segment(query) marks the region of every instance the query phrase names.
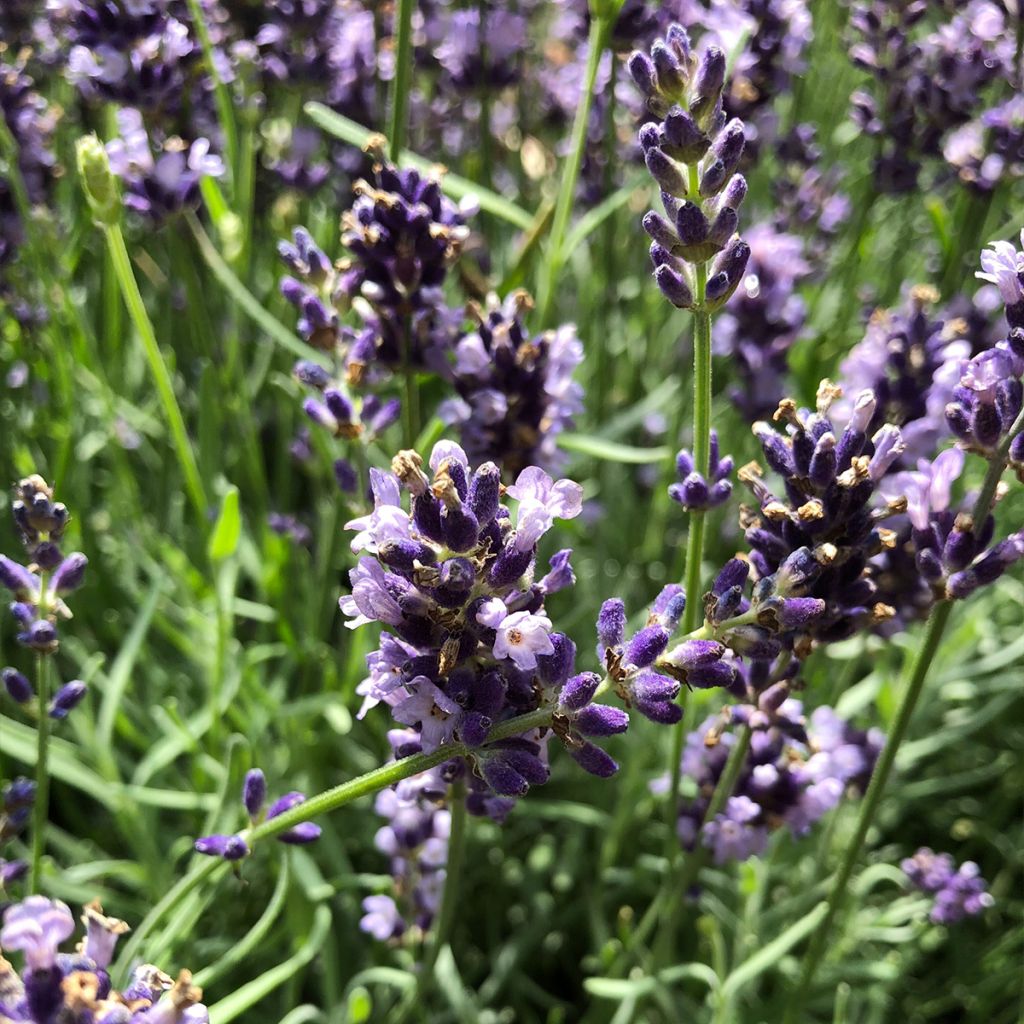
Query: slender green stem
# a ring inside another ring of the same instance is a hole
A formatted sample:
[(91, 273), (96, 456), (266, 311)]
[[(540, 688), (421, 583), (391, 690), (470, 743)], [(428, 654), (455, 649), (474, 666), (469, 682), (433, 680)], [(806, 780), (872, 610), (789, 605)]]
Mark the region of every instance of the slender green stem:
[(423, 965), (422, 981), (428, 984), (440, 951), (448, 941), (454, 921), (467, 831), (467, 815), (464, 783), (460, 782), (452, 787), (450, 803), (451, 822), (444, 888), (441, 903), (429, 949)]
[[(40, 652), (36, 658), (36, 676), (38, 711), (37, 731), (36, 786), (33, 809), (32, 853), (28, 889), (29, 895), (39, 893), (43, 853), (45, 848), (45, 837), (48, 819), (49, 787), (48, 754), (50, 731), (50, 720), (48, 712), (49, 696), (49, 656)], [(45, 588), (45, 581), (41, 580), (41, 588)]]
[(540, 285), (539, 317), (542, 324), (546, 324), (557, 280), (565, 260), (563, 248), (587, 141), (587, 135), (595, 85), (600, 63), (611, 29), (611, 20), (601, 17), (594, 17), (591, 22), (588, 40), (588, 59), (583, 86), (574, 120), (569, 155), (563, 169), (548, 248), (548, 258)]
[(175, 395), (171, 378), (158, 344), (154, 328), (143, 302), (120, 227), (116, 224), (104, 228), (105, 236), (127, 309), (140, 337), (152, 377), (169, 426), (188, 495), (200, 519), (205, 523), (208, 506), (197, 464), (179, 404)]
[(390, 141), (390, 157), (393, 163), (397, 163), (405, 144), (407, 129), (408, 107), (412, 68), (412, 16), (416, 0), (398, 0), (396, 20), (396, 60), (391, 97)]
[(827, 947), (831, 926), (845, 899), (850, 878), (856, 866), (868, 831), (872, 823), (900, 747), (952, 610), (952, 602), (943, 599), (933, 607), (924, 636), (913, 663), (908, 684), (897, 711), (897, 715), (875, 768), (861, 807), (854, 835), (848, 843), (828, 897), (826, 914), (816, 929), (804, 958), (800, 981), (786, 1009), (785, 1023), (792, 1024), (802, 1019), (802, 1009), (820, 962)]

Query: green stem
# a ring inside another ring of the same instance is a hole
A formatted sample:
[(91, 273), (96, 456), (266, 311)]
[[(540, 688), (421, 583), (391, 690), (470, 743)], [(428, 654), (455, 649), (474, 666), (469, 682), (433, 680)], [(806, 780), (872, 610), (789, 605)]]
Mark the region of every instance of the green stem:
[(103, 228), (126, 307), (140, 337), (152, 377), (169, 426), (188, 494), (199, 517), (205, 525), (208, 506), (199, 471), (180, 407), (175, 396), (171, 377), (158, 345), (154, 328), (145, 307), (131, 264), (120, 226), (116, 224)]
[(390, 158), (393, 163), (397, 163), (404, 147), (407, 129), (407, 116), (412, 68), (412, 16), (416, 0), (398, 0), (396, 31), (397, 36), (396, 61), (391, 99), (390, 142)]
[(424, 962), (421, 978), (427, 984), (441, 950), (448, 941), (454, 921), (458, 894), (458, 890), (465, 850), (467, 815), (464, 783), (460, 782), (452, 787), (450, 803), (451, 821), (444, 888), (440, 907), (429, 949)]
[(600, 63), (612, 25), (611, 19), (594, 17), (591, 22), (588, 40), (588, 59), (582, 91), (575, 115), (569, 155), (563, 170), (548, 249), (548, 258), (540, 284), (539, 319), (542, 325), (546, 325), (556, 282), (564, 262), (563, 248), (587, 141), (587, 135), (595, 85)]
[(858, 818), (856, 829), (846, 848), (827, 901), (827, 911), (814, 933), (804, 959), (799, 983), (787, 1007), (784, 1024), (794, 1024), (803, 1018), (802, 1009), (820, 962), (827, 947), (831, 926), (846, 897), (848, 883), (857, 863), (864, 841), (872, 823), (900, 747), (952, 610), (952, 602), (943, 599), (933, 607), (923, 640), (915, 658), (906, 690), (900, 703), (894, 723), (871, 778)]
[[(36, 787), (33, 808), (32, 854), (28, 890), (30, 895), (39, 893), (42, 863), (48, 814), (49, 777), (48, 768), (48, 753), (50, 730), (50, 720), (48, 712), (49, 696), (49, 658), (45, 653), (39, 653), (36, 658), (38, 715), (37, 730)], [(41, 593), (45, 588), (45, 581), (40, 579)]]

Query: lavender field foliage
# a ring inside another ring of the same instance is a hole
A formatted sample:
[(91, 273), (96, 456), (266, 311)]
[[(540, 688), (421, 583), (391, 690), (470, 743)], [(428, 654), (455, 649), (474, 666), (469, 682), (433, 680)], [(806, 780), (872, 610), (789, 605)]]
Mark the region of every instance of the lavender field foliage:
[(10, 489), (0, 528), (0, 1024), (433, 1023), (1015, 1022), (1024, 1006), (1024, 639), (1024, 25), (1016, 0), (46, 0), (3, 0), (0, 22), (0, 474)]

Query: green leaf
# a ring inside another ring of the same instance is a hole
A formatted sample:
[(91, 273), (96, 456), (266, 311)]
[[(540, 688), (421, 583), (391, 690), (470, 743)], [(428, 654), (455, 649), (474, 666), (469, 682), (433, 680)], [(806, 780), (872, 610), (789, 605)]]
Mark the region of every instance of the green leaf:
[(590, 456), (604, 461), (640, 465), (649, 464), (662, 461), (670, 456), (669, 447), (641, 448), (614, 442), (598, 436), (572, 433), (564, 433), (558, 437), (558, 445), (567, 451)]
[[(447, 171), (440, 181), (441, 189), (456, 200), (469, 196), (475, 198), (482, 210), (501, 218), (523, 230), (529, 229), (534, 221), (534, 216), (495, 192)], [(316, 101), (304, 104), (304, 111), (316, 125), (332, 135), (355, 146), (363, 147), (374, 133)], [(424, 172), (429, 172), (437, 166), (432, 162), (407, 151), (403, 151), (399, 162)]]
[(348, 1024), (366, 1024), (371, 1018), (373, 1003), (371, 993), (364, 987), (358, 986), (349, 993), (346, 1010)]
[(232, 556), (237, 549), (241, 531), (241, 520), (239, 504), (239, 492), (237, 487), (231, 485), (224, 496), (219, 514), (209, 542), (209, 556), (212, 561), (222, 561)]
[(440, 989), (461, 1024), (477, 1024), (479, 1017), (477, 1011), (467, 993), (450, 947), (446, 944), (438, 955), (435, 967), (435, 976)]
[(325, 905), (317, 907), (312, 928), (305, 942), (293, 956), (235, 991), (209, 1008), (210, 1019), (213, 1024), (227, 1024), (248, 1010), (293, 976), (319, 952), (331, 922), (331, 913)]

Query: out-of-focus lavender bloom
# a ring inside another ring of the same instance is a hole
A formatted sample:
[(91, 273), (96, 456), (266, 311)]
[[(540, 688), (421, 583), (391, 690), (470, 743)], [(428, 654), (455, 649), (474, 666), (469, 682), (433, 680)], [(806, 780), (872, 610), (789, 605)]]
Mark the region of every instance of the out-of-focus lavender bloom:
[(980, 118), (971, 121), (951, 133), (944, 142), (943, 153), (944, 157), (956, 170), (960, 180), (980, 192), (990, 193), (1004, 180), (1016, 180), (1024, 176), (1024, 96), (1017, 94), (1006, 101), (984, 112)]
[(82, 1024), (99, 1024), (116, 1020), (131, 1024), (208, 1024), (207, 1008), (201, 1003), (202, 991), (191, 984), (191, 973), (183, 969), (175, 981), (152, 965), (144, 964), (135, 969), (131, 985), (122, 992), (113, 989), (108, 971), (118, 937), (129, 930), (125, 922), (104, 915), (98, 902), (85, 906), (82, 919), (87, 931), (74, 953), (61, 953), (60, 946), (76, 930), (73, 917), (67, 905), (36, 895), (5, 909), (0, 936), (0, 948), (23, 953), (26, 961), (20, 975), (8, 961), (0, 957), (0, 1017), (15, 1024), (36, 1024), (40, 1020), (74, 1019)]
[(278, 535), (286, 538), (297, 547), (311, 547), (313, 538), (312, 532), (308, 526), (291, 514), (273, 512), (268, 515), (267, 524), (271, 531)]
[(35, 798), (36, 787), (34, 782), (24, 777), (18, 777), (5, 785), (0, 796), (0, 842), (4, 842), (22, 833), (29, 821)]
[[(438, 910), (445, 877), (450, 826), (450, 812), (444, 804), (453, 775), (452, 767), (444, 766), (405, 780), (377, 794), (375, 809), (387, 822), (376, 833), (374, 844), (388, 858), (395, 885), (393, 896), (377, 895), (367, 897), (363, 904), (366, 913), (360, 923), (361, 929), (380, 941), (408, 938), (411, 927), (418, 936), (428, 931)], [(399, 750), (408, 745), (417, 745), (420, 737), (413, 731), (396, 731), (392, 738), (392, 749)]]
[(10, 609), (20, 629), (16, 635), (19, 643), (41, 653), (50, 654), (58, 648), (57, 620), (71, 615), (63, 599), (83, 584), (87, 558), (79, 552), (63, 557), (59, 543), (70, 518), (66, 506), (53, 501), (53, 491), (39, 475), (33, 475), (22, 480), (16, 485), (12, 512), (15, 524), (29, 557), (29, 565), (24, 565), (0, 554), (0, 586), (10, 592), (14, 599)]
[(733, 492), (730, 477), (734, 464), (731, 456), (719, 457), (718, 434), (712, 429), (710, 436), (709, 471), (706, 477), (696, 471), (692, 453), (684, 449), (676, 455), (676, 469), (680, 481), (669, 486), (669, 496), (688, 510), (708, 510), (724, 504)]
[(220, 177), (225, 171), (220, 157), (211, 153), (209, 140), (200, 138), (189, 144), (175, 137), (164, 142), (162, 146), (155, 146), (144, 125), (141, 111), (131, 108), (123, 108), (116, 112), (120, 137), (106, 144), (111, 169), (124, 183), (124, 204), (157, 224), (184, 210), (197, 208), (200, 201), (200, 180), (204, 177)]
[(803, 328), (806, 317), (806, 305), (796, 289), (799, 282), (809, 276), (811, 267), (804, 256), (804, 244), (798, 236), (777, 231), (770, 223), (758, 223), (745, 232), (745, 239), (750, 248), (750, 256), (743, 279), (714, 323), (713, 338), (716, 353), (728, 357), (735, 384), (730, 390), (730, 398), (745, 417), (753, 419), (765, 416), (776, 408), (785, 391), (789, 351)]
[(476, 329), (462, 337), (456, 345), (451, 378), (458, 396), (443, 403), (438, 413), (445, 422), (459, 426), (463, 445), (473, 461), (494, 461), (513, 477), (530, 464), (549, 469), (558, 465), (557, 439), (582, 409), (582, 388), (572, 377), (583, 356), (583, 348), (571, 324), (532, 338), (522, 322), (532, 305), (525, 292), (516, 292), (501, 303), (492, 295), (484, 309), (471, 306), (468, 311), (477, 321)]
[(906, 302), (900, 310), (876, 310), (869, 320), (864, 338), (854, 347), (839, 368), (843, 394), (832, 407), (833, 420), (844, 425), (853, 414), (854, 397), (869, 389), (876, 395), (875, 411), (866, 429), (872, 433), (887, 422), (900, 427), (905, 447), (905, 462), (930, 456), (949, 433), (944, 410), (951, 399), (965, 361), (985, 343), (982, 318), (959, 316), (957, 308), (936, 309), (938, 294), (928, 285), (911, 288)]
[[(697, 730), (688, 734), (681, 764), (683, 775), (695, 781), (699, 796), (681, 806), (677, 832), (684, 848), (692, 850), (699, 844), (709, 848), (716, 864), (746, 860), (765, 851), (770, 833), (786, 825), (795, 836), (803, 835), (848, 793), (863, 793), (883, 743), (881, 733), (860, 731), (825, 707), (816, 709), (809, 724), (804, 718), (800, 702), (789, 698), (762, 708), (740, 705), (705, 720)], [(737, 738), (732, 728), (736, 722), (748, 722), (753, 730), (750, 747), (732, 796), (716, 817), (704, 824), (710, 800)], [(668, 780), (654, 782), (653, 789), (663, 790)]]
[(882, 147), (874, 165), (876, 185), (885, 192), (904, 192), (914, 187), (924, 161), (941, 155), (944, 136), (976, 114), (981, 90), (1009, 66), (1011, 34), (1006, 30), (1005, 13), (992, 0), (973, 0), (935, 31), (928, 32), (924, 24), (929, 5), (922, 0), (893, 5), (882, 0), (864, 0), (853, 5), (849, 23), (858, 37), (849, 50), (852, 62), (873, 77), (874, 92), (857, 91), (851, 96), (853, 121), (866, 133), (878, 138)]
[(945, 853), (937, 854), (928, 847), (922, 847), (911, 857), (902, 861), (901, 865), (910, 885), (935, 898), (928, 917), (934, 924), (954, 924), (967, 917), (976, 916), (995, 903), (976, 863), (968, 861), (957, 867), (951, 855)]

